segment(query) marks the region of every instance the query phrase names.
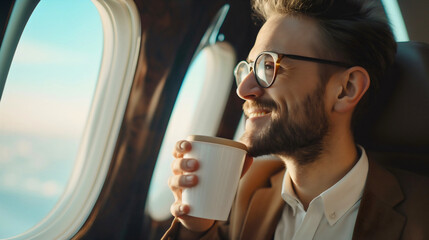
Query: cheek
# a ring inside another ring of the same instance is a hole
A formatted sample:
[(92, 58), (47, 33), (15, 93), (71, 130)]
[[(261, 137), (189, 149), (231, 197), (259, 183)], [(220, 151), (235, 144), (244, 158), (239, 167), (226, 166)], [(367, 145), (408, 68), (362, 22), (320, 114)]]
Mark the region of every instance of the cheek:
[(301, 103), (302, 99), (300, 99), (298, 95), (294, 93), (289, 90), (285, 90), (284, 93), (278, 93), (270, 99), (277, 105), (276, 109), (272, 111), (271, 116), (272, 120), (275, 121), (289, 122), (288, 119), (294, 119), (299, 118), (301, 114), (299, 113), (301, 108)]
[(272, 119), (274, 120), (278, 120), (284, 118), (284, 116), (287, 116), (289, 107), (288, 105), (288, 101), (286, 98), (286, 96), (282, 97), (284, 98), (276, 98), (272, 99), (274, 103), (275, 101), (276, 106), (276, 110), (275, 108), (271, 114), (272, 114)]
[(312, 93), (314, 93), (320, 84), (320, 77), (316, 74), (305, 73), (305, 70), (301, 70), (302, 74), (296, 74), (287, 78), (280, 78), (276, 80), (275, 85), (271, 86), (273, 87), (266, 90), (273, 100), (280, 104), (285, 104), (286, 102), (289, 106), (299, 104), (305, 100), (305, 97)]
[(313, 95), (318, 88), (320, 84), (320, 79), (317, 77), (310, 74), (303, 73), (303, 74), (287, 78), (281, 78), (277, 79), (275, 83), (272, 87), (265, 90), (267, 95), (272, 101), (276, 103), (277, 107), (276, 111), (272, 112), (272, 118), (275, 119), (287, 117), (298, 119), (303, 117), (302, 111), (306, 109), (302, 109), (304, 104), (307, 100), (307, 97)]

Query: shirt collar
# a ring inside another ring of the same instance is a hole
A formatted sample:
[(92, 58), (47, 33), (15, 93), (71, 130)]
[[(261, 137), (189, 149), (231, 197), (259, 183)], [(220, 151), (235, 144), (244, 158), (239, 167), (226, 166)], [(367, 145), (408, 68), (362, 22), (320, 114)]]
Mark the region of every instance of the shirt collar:
[[(342, 179), (319, 195), (323, 201), (324, 211), (325, 217), (331, 226), (337, 222), (351, 207), (359, 201), (362, 195), (368, 172), (368, 159), (365, 151), (362, 146), (357, 145), (361, 153), (359, 160), (353, 167)], [(282, 191), (281, 196), (292, 209), (295, 217), (297, 207), (303, 208), (302, 204), (299, 200), (294, 191), (288, 171), (286, 171), (283, 181)]]
[(292, 208), (293, 214), (293, 216), (295, 216), (297, 207), (301, 207), (303, 210), (303, 206), (302, 204), (296, 195), (292, 185), (291, 179), (289, 173), (286, 168), (286, 170), (283, 181), (282, 191), (281, 195), (282, 197), (288, 205)]

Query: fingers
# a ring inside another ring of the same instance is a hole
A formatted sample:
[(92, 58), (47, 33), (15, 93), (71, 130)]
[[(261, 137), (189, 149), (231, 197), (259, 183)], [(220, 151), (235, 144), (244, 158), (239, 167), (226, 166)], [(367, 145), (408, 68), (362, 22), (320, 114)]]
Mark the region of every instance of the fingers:
[(185, 140), (182, 140), (177, 142), (175, 148), (173, 152), (173, 156), (176, 158), (182, 158), (185, 153), (189, 152), (192, 148), (192, 147), (191, 143)]
[(175, 159), (171, 164), (172, 172), (176, 175), (181, 174), (184, 172), (193, 172), (199, 169), (199, 163), (197, 160), (193, 159), (178, 158), (180, 159)]
[(174, 175), (169, 178), (168, 184), (173, 193), (175, 199), (175, 203), (171, 206), (170, 210), (173, 215), (174, 216), (178, 217), (179, 216), (185, 215), (189, 213), (189, 206), (181, 205), (183, 188), (196, 186), (195, 185), (198, 183), (198, 179), (196, 175), (190, 174), (192, 175)]
[(173, 190), (173, 192), (175, 192), (184, 188), (187, 188), (192, 187), (198, 184), (198, 178), (197, 176), (193, 174), (188, 174), (190, 175), (174, 175), (169, 178), (169, 182), (168, 184), (171, 190)]
[(183, 216), (189, 213), (190, 209), (191, 208), (187, 205), (180, 202), (175, 202), (175, 203), (171, 205), (170, 210), (171, 214), (175, 217), (178, 217)]
[(183, 189), (193, 187), (198, 184), (198, 177), (194, 174), (183, 174), (186, 172), (190, 173), (195, 171), (199, 168), (199, 164), (197, 160), (193, 159), (183, 158), (184, 154), (188, 152), (192, 149), (191, 143), (185, 140), (177, 141), (175, 148), (173, 152), (174, 159), (171, 164), (172, 171), (174, 175), (169, 178), (168, 184), (173, 193), (175, 199), (175, 203), (171, 206), (170, 210), (173, 216), (177, 216), (176, 217), (185, 215), (189, 213), (189, 206), (181, 204), (182, 194)]
[[(188, 215), (190, 212), (190, 208), (188, 205), (175, 202), (170, 208), (170, 211), (174, 217), (178, 217), (182, 225), (189, 230), (193, 232), (193, 236), (196, 232), (199, 235), (200, 235), (205, 232), (212, 227), (215, 222), (214, 220), (209, 219), (205, 219), (194, 217)], [(196, 237), (199, 239), (200, 236), (195, 236)]]

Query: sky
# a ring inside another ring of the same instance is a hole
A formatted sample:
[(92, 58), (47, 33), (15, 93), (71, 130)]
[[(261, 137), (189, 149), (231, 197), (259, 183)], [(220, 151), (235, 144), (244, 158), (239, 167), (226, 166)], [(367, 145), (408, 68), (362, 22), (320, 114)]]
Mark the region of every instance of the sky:
[(71, 173), (93, 96), (101, 61), (103, 42), (103, 32), (100, 18), (94, 4), (89, 0), (60, 1), (56, 0), (41, 0), (27, 23), (19, 43), (9, 72), (0, 106), (0, 238), (10, 237), (29, 229), (43, 218), (53, 207), (63, 192)]

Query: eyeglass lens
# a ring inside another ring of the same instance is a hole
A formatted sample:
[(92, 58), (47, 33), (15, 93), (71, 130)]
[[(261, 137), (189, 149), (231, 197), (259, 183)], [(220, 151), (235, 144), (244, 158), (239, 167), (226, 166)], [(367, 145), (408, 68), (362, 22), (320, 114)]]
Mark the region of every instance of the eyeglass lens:
[[(269, 87), (272, 83), (274, 79), (276, 62), (272, 55), (267, 53), (264, 53), (257, 57), (256, 61), (254, 64), (256, 80), (262, 87)], [(248, 63), (243, 61), (238, 64), (235, 71), (237, 86), (247, 77), (250, 72), (250, 67)]]
[(255, 68), (255, 73), (257, 77), (257, 79), (259, 83), (262, 87), (266, 87), (270, 86), (274, 79), (275, 64), (277, 64), (271, 55), (272, 54), (265, 53), (261, 55), (256, 59)]
[(237, 88), (238, 87), (245, 77), (250, 73), (250, 69), (247, 62), (243, 61), (242, 61), (237, 65), (236, 69), (235, 74), (237, 84)]

